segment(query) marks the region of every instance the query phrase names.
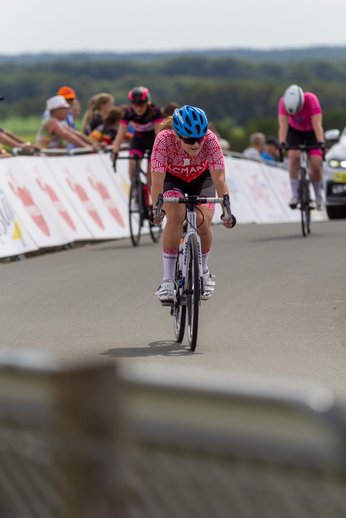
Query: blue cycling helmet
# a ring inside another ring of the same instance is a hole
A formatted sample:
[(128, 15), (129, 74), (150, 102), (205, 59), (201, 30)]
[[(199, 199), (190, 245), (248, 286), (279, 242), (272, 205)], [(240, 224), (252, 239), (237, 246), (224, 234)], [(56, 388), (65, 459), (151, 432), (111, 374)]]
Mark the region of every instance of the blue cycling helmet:
[(181, 108), (175, 110), (173, 115), (172, 122), (173, 127), (177, 134), (181, 137), (202, 137), (206, 135), (208, 130), (208, 121), (205, 113), (202, 109), (186, 105)]

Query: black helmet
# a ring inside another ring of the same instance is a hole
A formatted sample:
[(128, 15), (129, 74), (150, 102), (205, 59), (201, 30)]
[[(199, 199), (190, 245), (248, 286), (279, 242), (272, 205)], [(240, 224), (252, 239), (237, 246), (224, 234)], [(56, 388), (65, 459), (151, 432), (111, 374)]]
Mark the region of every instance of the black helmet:
[(132, 104), (138, 104), (149, 103), (150, 101), (150, 93), (148, 89), (142, 86), (141, 86), (133, 88), (128, 95), (130, 100)]

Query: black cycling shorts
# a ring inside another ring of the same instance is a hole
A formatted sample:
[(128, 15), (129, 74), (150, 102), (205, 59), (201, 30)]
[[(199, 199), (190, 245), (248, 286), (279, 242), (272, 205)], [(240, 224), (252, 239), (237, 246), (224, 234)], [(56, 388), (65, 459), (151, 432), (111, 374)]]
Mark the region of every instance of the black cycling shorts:
[(130, 144), (130, 155), (137, 154), (142, 157), (143, 157), (146, 151), (148, 152), (148, 158), (150, 161), (153, 146), (155, 139), (155, 131), (149, 131), (147, 132), (143, 132), (140, 136), (137, 132), (131, 137)]
[(290, 126), (289, 125), (286, 140), (287, 147), (298, 147), (303, 144), (310, 147), (316, 145), (316, 149), (319, 149), (318, 142), (316, 138), (315, 132), (313, 130), (309, 131), (299, 131)]
[(190, 182), (187, 182), (180, 178), (168, 172), (166, 174), (164, 182), (164, 193), (168, 191), (175, 190), (179, 190), (182, 194), (195, 195), (209, 197), (215, 197), (215, 189), (214, 185), (209, 169), (208, 169), (199, 176)]

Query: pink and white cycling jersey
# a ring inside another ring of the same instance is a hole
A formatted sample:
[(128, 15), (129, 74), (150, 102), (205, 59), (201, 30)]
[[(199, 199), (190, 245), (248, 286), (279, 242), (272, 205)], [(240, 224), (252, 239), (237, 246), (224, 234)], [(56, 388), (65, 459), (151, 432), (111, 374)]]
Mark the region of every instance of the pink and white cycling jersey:
[(163, 173), (169, 172), (187, 182), (190, 182), (202, 174), (208, 167), (210, 171), (221, 170), (225, 168), (224, 158), (216, 135), (212, 131), (208, 130), (203, 146), (200, 152), (196, 157), (192, 157), (185, 152), (181, 147), (172, 130), (163, 130), (157, 136), (155, 140), (151, 157), (151, 164), (152, 170)]
[(278, 115), (287, 115), (289, 118), (288, 122), (291, 127), (299, 131), (312, 131), (313, 127), (311, 117), (317, 114), (322, 113), (319, 101), (316, 95), (307, 91), (304, 95), (304, 103), (303, 107), (301, 111), (294, 115), (290, 115), (285, 109), (282, 96), (279, 102)]

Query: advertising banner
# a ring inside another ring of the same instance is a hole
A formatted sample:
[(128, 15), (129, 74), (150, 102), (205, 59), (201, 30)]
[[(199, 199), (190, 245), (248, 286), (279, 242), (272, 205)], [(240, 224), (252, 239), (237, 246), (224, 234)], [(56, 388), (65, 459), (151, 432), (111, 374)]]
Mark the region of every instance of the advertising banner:
[(44, 158), (47, 164), (62, 189), (91, 234), (96, 239), (109, 239), (129, 236), (127, 206), (122, 199), (106, 171), (104, 166), (98, 154), (70, 157)]
[[(128, 218), (129, 194), (130, 190), (129, 169), (129, 160), (123, 159), (128, 157), (128, 151), (123, 151), (119, 153), (120, 159), (117, 160), (116, 165), (116, 172), (114, 171), (113, 164), (110, 159), (110, 154), (100, 153), (99, 156), (111, 180), (118, 192), (121, 198), (127, 207), (126, 212)], [(149, 222), (145, 220), (140, 234), (145, 234), (149, 232)], [(147, 160), (143, 159), (141, 163), (141, 168), (143, 171), (147, 171)], [(145, 175), (141, 174), (141, 179), (143, 183), (147, 182)], [(165, 225), (165, 221), (164, 219), (163, 225)]]
[(232, 213), (234, 213), (239, 223), (249, 223), (260, 222), (261, 219), (254, 206), (251, 202), (251, 197), (248, 195), (246, 187), (241, 178), (243, 176), (244, 172), (233, 165), (236, 159), (229, 157), (225, 157), (225, 161), (226, 181), (230, 192), (231, 206)]
[(280, 168), (266, 165), (261, 165), (262, 170), (274, 194), (280, 202), (285, 213), (286, 213), (287, 221), (295, 222), (300, 221), (300, 211), (290, 209), (289, 204), (291, 197), (292, 197), (290, 183), (289, 172)]
[(253, 161), (238, 159), (233, 159), (230, 163), (231, 168), (238, 173), (237, 177), (246, 193), (246, 196), (253, 210), (258, 216), (257, 223), (264, 223), (285, 222), (290, 221), (281, 203), (275, 195), (268, 182), (262, 170), (262, 165)]
[[(129, 164), (128, 160), (121, 159), (116, 161), (116, 172), (114, 171), (112, 162), (111, 161), (109, 153), (100, 153), (100, 158), (108, 174), (115, 186), (123, 201), (128, 205), (129, 193), (130, 188), (129, 175)], [(128, 157), (128, 151), (123, 151), (119, 153), (119, 157)]]
[(37, 246), (34, 244), (29, 235), (20, 223), (9, 202), (4, 192), (1, 188), (1, 174), (0, 177), (0, 257), (7, 257), (14, 256), (37, 250)]
[(47, 185), (51, 186), (55, 184), (41, 157), (18, 157), (0, 161), (0, 167), (1, 187), (18, 217), (21, 224), (27, 231), (36, 245), (40, 248), (58, 246), (75, 240), (75, 233), (65, 220), (69, 215), (68, 209), (61, 204), (61, 212), (65, 212), (65, 218), (57, 214), (56, 206), (54, 206), (51, 199), (44, 190)]
[[(261, 165), (262, 168), (274, 193), (281, 201), (288, 218), (287, 221), (297, 222), (301, 220), (300, 210), (292, 210), (289, 206), (289, 202), (292, 196), (290, 184), (289, 173), (288, 171), (276, 167), (272, 167), (265, 165)], [(327, 214), (325, 210), (321, 211), (313, 210), (311, 212), (311, 217), (312, 221), (319, 221), (328, 220)], [(315, 199), (314, 189), (310, 183), (310, 194), (311, 200)]]
[(47, 199), (51, 204), (59, 221), (63, 226), (70, 242), (86, 240), (91, 240), (92, 237), (82, 222), (52, 174), (42, 157), (17, 157), (21, 161), (25, 160), (25, 165), (35, 181), (40, 190), (45, 194)]

